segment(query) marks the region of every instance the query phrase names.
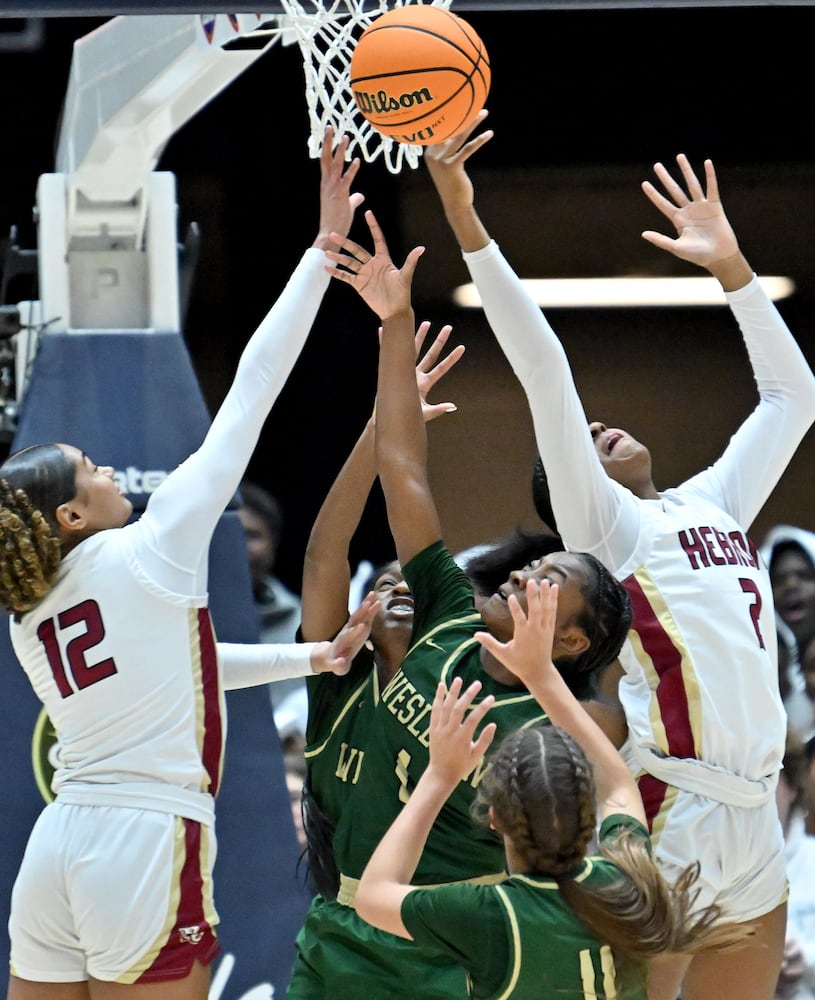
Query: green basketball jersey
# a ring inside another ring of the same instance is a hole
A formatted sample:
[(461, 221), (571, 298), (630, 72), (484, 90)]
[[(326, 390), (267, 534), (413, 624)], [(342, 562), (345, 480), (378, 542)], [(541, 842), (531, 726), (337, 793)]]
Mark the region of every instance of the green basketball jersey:
[(336, 823), (361, 771), (366, 733), (378, 694), (376, 672), (372, 653), (363, 647), (354, 659), (349, 674), (341, 676), (328, 672), (307, 677), (308, 711), (305, 752), (309, 790), (325, 816), (332, 824)]
[[(510, 687), (496, 682), (481, 667), (481, 646), (472, 636), (485, 625), (475, 609), (471, 583), (440, 541), (422, 552), (402, 568), (415, 604), (412, 644), (398, 673), (382, 691), (366, 735), (365, 758), (335, 833), (335, 855), (341, 874), (357, 880), (376, 845), (394, 820), (428, 764), (430, 711), (439, 681), (461, 676), (465, 689), (472, 680), (482, 680), (482, 697), (492, 693), (497, 699), (486, 720), (498, 724), (496, 740), (523, 726), (544, 721), (546, 716), (533, 697), (522, 687)], [(416, 883), (428, 885), (489, 876), (499, 879), (505, 870), (503, 842), (495, 832), (475, 825), (470, 815), (470, 806), (485, 766), (483, 760), (451, 796), (433, 826), (415, 876)]]
[[(573, 1000), (645, 1000), (645, 966), (626, 962), (624, 977), (609, 946), (602, 943), (583, 925), (562, 897), (556, 881), (541, 875), (514, 875), (498, 886), (455, 885), (411, 892), (402, 903), (402, 920), (416, 943), (424, 949), (443, 949), (467, 971), (471, 996), (480, 1000), (541, 1000), (545, 998)], [(584, 861), (576, 875), (582, 881), (608, 883), (618, 873), (614, 864), (597, 855)], [(600, 831), (600, 841), (619, 832), (620, 826), (633, 826), (647, 838), (647, 830), (628, 816), (608, 816)]]
[[(471, 584), (442, 543), (435, 543), (402, 568), (415, 602), (412, 644), (399, 672), (381, 692), (372, 683), (354, 694), (346, 712), (327, 709), (320, 727), (309, 733), (310, 767), (326, 802), (334, 802), (338, 817), (334, 843), (336, 861), (344, 878), (338, 902), (315, 897), (297, 940), (297, 956), (287, 994), (288, 1000), (392, 1000), (395, 992), (437, 1000), (467, 1000), (467, 979), (463, 968), (442, 950), (418, 945), (367, 925), (352, 908), (355, 884), (372, 852), (410, 794), (429, 760), (429, 715), (438, 682), (461, 674), (465, 685), (478, 678), (484, 684), (482, 694), (494, 693), (498, 702), (487, 718), (499, 724), (498, 738), (517, 727), (545, 720), (545, 714), (525, 689), (498, 684), (480, 669), (480, 646), (472, 636), (485, 625), (475, 609)], [(467, 780), (461, 783), (435, 824), (416, 876), (425, 884), (471, 879), (503, 880), (506, 876), (503, 843), (496, 833), (474, 825), (468, 810), (483, 769), (483, 762)], [(341, 788), (333, 770), (340, 763)]]

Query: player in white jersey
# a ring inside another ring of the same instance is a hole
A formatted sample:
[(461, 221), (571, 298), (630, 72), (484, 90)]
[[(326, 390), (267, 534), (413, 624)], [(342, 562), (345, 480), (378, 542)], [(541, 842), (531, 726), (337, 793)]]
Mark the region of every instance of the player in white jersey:
[(815, 418), (815, 379), (796, 342), (742, 254), (720, 202), (713, 164), (706, 160), (704, 190), (683, 154), (677, 157), (684, 187), (659, 163), (654, 167), (668, 198), (646, 181), (642, 190), (676, 228), (677, 239), (646, 230), (645, 240), (707, 270), (720, 282), (745, 340), (760, 400), (715, 464), (674, 489), (658, 492), (653, 483), (649, 451), (625, 432), (587, 421), (564, 350), (537, 305), (531, 301), (475, 211), (473, 187), (463, 164), (493, 136), (490, 130), (470, 138), (485, 116), (483, 112), (469, 131), (426, 150), (426, 162), (492, 328), (528, 397), (559, 530), (569, 549), (594, 553), (625, 585), (632, 599), (633, 625), (621, 656), (625, 673), (619, 688), (629, 727), (631, 765), (638, 775), (658, 859), (670, 877), (696, 857), (702, 861), (700, 905), (717, 902), (731, 920), (756, 923), (755, 945), (745, 950), (661, 959), (652, 965), (649, 1000), (675, 1000), (681, 984), (683, 1000), (720, 1000), (723, 988), (741, 1000), (768, 1000), (772, 997), (783, 950), (786, 903), (783, 844), (773, 798), (785, 742), (785, 716), (779, 693), (772, 594), (768, 573), (747, 532)]
[(368, 599), (337, 642), (285, 647), (217, 646), (207, 606), (208, 548), (218, 521), (238, 487), (266, 419), (305, 342), (329, 282), (324, 254), (332, 231), (347, 233), (362, 195), (349, 192), (360, 162), (344, 163), (348, 137), (336, 142), (329, 128), (322, 147), (319, 232), (278, 299), (244, 349), (233, 382), (200, 448), (173, 471), (151, 496), (142, 517), (128, 525), (133, 506), (117, 487), (111, 467), (99, 466), (77, 448), (64, 444), (35, 445), (10, 456), (0, 469), (0, 600), (10, 612), (13, 648), (58, 733), (59, 759), (53, 783), (56, 798), (37, 819), (13, 889), (10, 924), (11, 968), (8, 1000), (111, 1000), (126, 995), (165, 1000), (205, 1000), (218, 943), (212, 889), (214, 800), (220, 782), (226, 725), (223, 690), (315, 669), (347, 670), (366, 637), (377, 602)]

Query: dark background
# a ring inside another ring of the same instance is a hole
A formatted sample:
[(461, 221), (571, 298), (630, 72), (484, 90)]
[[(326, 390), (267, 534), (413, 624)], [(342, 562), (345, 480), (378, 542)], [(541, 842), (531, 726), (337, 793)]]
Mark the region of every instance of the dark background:
[[(815, 280), (812, 109), (812, 8), (808, 5), (639, 5), (548, 7), (543, 0), (528, 11), (493, 2), (488, 10), (451, 5), (478, 30), (492, 59), (493, 85), (488, 105), (496, 136), (471, 165), (482, 216), (520, 274), (546, 276), (696, 272), (643, 242), (639, 234), (664, 222), (639, 190), (655, 162), (685, 151), (698, 168), (706, 155), (717, 164), (723, 201), (747, 255), (758, 273), (791, 275), (799, 291), (779, 306), (811, 362), (815, 359), (812, 311)], [(180, 237), (196, 222), (203, 242), (183, 334), (209, 407), (218, 407), (242, 348), (316, 233), (319, 168), (307, 151), (308, 123), (299, 48), (276, 45), (175, 135), (159, 165), (177, 175)], [(357, 184), (383, 224), (397, 259), (418, 242), (428, 245), (415, 283), (418, 319), (455, 323), (454, 336), (468, 346), (465, 358), (434, 397), (455, 400), (460, 410), (431, 426), (431, 471), (448, 542), (455, 550), (499, 535), (515, 524), (534, 524), (528, 486), (535, 445), (525, 400), (479, 311), (457, 310), (448, 295), (467, 276), (423, 167), (393, 176), (379, 160), (362, 166)], [(565, 342), (589, 415), (625, 427), (653, 448), (657, 487), (668, 486), (713, 460), (754, 403), (754, 389), (738, 332), (726, 307), (698, 309), (552, 310), (549, 317)], [(305, 540), (320, 502), (371, 409), (375, 382), (376, 322), (349, 288), (332, 285), (309, 341), (268, 422), (249, 472), (281, 499), (287, 524), (277, 569), (287, 583), (297, 590)], [(38, 175), (54, 169), (54, 146), (74, 41), (107, 17), (45, 17), (38, 41), (26, 51), (0, 51), (0, 121), (4, 151), (0, 206), (0, 235), (16, 225), (22, 246), (35, 247), (32, 212)], [(778, 520), (814, 527), (811, 432), (753, 530), (757, 540)], [(375, 492), (355, 547), (355, 558), (386, 559), (391, 552), (381, 497)], [(6, 301), (35, 297), (29, 288), (11, 287)], [(361, 217), (351, 234), (365, 240)]]

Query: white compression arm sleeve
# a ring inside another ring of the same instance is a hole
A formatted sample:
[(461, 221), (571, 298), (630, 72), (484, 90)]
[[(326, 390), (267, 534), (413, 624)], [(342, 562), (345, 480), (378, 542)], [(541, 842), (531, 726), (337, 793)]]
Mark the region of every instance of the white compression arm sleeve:
[(221, 667), (224, 690), (231, 690), (256, 686), (284, 679), (312, 675), (311, 654), (317, 643), (253, 644), (218, 643), (218, 651)]

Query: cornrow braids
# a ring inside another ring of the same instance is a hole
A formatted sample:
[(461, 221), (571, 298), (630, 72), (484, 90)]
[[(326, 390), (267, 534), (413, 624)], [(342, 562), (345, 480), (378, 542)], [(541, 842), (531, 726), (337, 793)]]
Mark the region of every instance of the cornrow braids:
[(56, 443), (25, 448), (9, 457), (0, 468), (0, 601), (7, 610), (19, 616), (30, 610), (51, 590), (58, 571), (61, 557), (61, 539), (56, 517), (57, 506), (75, 497), (75, 467)]
[(612, 662), (618, 657), (631, 625), (632, 613), (629, 595), (623, 586), (596, 557), (589, 553), (576, 553), (587, 565), (587, 582), (583, 590), (584, 598), (584, 613), (578, 622), (591, 640), (589, 647), (573, 659), (561, 659), (561, 663), (567, 663), (573, 673), (580, 677), (586, 677)]
[(596, 813), (596, 793), (592, 769), (581, 746), (565, 731), (552, 725), (546, 735), (552, 745), (557, 745), (560, 752), (553, 762), (554, 781), (571, 779), (574, 788), (574, 832), (567, 838), (561, 838), (561, 844), (556, 858), (557, 868), (552, 870), (552, 874), (557, 875), (568, 872), (576, 867), (585, 856), (588, 846), (595, 834), (597, 822)]
[(596, 824), (594, 783), (591, 769), (580, 746), (567, 734), (553, 726), (544, 724), (524, 728), (507, 736), (494, 754), (478, 788), (472, 810), (474, 819), (486, 824), (491, 806), (503, 832), (511, 839), (518, 853), (525, 858), (527, 871), (556, 876), (572, 870), (584, 856), (595, 831)]
[(533, 467), (531, 482), (531, 493), (534, 507), (541, 521), (555, 533), (558, 533), (557, 521), (553, 510), (547, 476), (540, 455), (537, 455)]

